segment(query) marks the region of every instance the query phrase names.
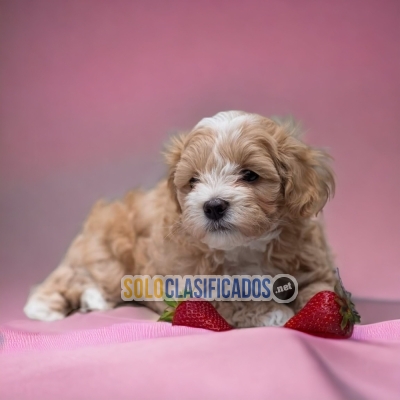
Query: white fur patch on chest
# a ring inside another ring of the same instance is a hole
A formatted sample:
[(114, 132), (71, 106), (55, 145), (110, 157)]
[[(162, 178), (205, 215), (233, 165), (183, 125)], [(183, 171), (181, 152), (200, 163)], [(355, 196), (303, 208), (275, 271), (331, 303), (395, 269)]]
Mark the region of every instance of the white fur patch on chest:
[(269, 233), (265, 236), (259, 239), (252, 241), (245, 245), (234, 248), (225, 252), (224, 273), (231, 275), (262, 275), (267, 273), (268, 266), (266, 265), (265, 258), (266, 260), (265, 254), (267, 250), (267, 246), (270, 242), (278, 237), (280, 233), (279, 229)]

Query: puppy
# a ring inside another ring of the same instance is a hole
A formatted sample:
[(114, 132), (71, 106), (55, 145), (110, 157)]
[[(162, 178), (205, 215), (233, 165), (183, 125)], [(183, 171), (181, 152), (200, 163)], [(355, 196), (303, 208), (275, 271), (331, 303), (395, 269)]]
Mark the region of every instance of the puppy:
[[(50, 321), (63, 318), (72, 310), (108, 310), (121, 302), (121, 278), (125, 275), (149, 275), (252, 274), (275, 275), (281, 273), (290, 274), (297, 279), (299, 291), (295, 302), (283, 304), (272, 301), (250, 302), (215, 302), (217, 309), (227, 321), (235, 327), (280, 326), (293, 316), (313, 295), (322, 290), (332, 290), (336, 281), (332, 259), (320, 218), (316, 217), (334, 191), (334, 177), (329, 163), (330, 157), (323, 151), (309, 147), (300, 140), (295, 129), (259, 115), (230, 110), (201, 120), (189, 133), (174, 137), (166, 153), (166, 161), (169, 168), (168, 176), (151, 191), (132, 190), (122, 200), (109, 203), (101, 201), (96, 204), (57, 269), (33, 291), (24, 309), (27, 316), (34, 319)], [(162, 302), (145, 302), (153, 311), (162, 312), (165, 306)]]

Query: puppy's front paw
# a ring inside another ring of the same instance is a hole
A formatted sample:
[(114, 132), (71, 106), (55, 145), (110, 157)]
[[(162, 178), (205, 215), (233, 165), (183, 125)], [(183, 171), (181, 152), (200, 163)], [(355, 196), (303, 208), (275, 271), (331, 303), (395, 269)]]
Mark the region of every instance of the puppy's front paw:
[(63, 319), (65, 316), (65, 314), (59, 311), (52, 308), (51, 302), (47, 302), (43, 300), (38, 299), (34, 298), (29, 299), (27, 303), (24, 308), (24, 312), (26, 316), (32, 319), (44, 321), (53, 321)]
[(93, 288), (87, 288), (82, 294), (80, 300), (80, 305), (81, 303), (80, 310), (82, 312), (93, 311), (97, 310), (101, 311), (110, 309), (112, 307), (105, 299), (100, 291), (96, 288), (92, 287)]
[(283, 326), (288, 320), (294, 316), (294, 313), (292, 309), (285, 305), (281, 304), (278, 306), (264, 315), (260, 318), (262, 322), (263, 326)]

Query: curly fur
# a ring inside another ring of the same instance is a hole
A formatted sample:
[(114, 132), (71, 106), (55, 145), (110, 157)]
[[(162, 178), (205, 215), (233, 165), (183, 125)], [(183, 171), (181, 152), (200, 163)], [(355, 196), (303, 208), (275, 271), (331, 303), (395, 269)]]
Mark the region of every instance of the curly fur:
[[(202, 120), (189, 132), (173, 138), (165, 154), (169, 170), (167, 178), (150, 191), (131, 191), (122, 200), (109, 203), (101, 201), (96, 204), (87, 219), (80, 234), (76, 237), (58, 268), (32, 292), (24, 311), (31, 318), (50, 320), (62, 318), (74, 309), (90, 310), (113, 308), (120, 300), (120, 279), (127, 274), (174, 274), (185, 275), (208, 274), (269, 274), (286, 273), (295, 276), (299, 284), (299, 294), (295, 302), (288, 305), (271, 302), (215, 302), (219, 312), (233, 325), (238, 327), (282, 325), (318, 291), (333, 288), (335, 281), (333, 263), (320, 217), (316, 217), (334, 191), (334, 180), (327, 153), (313, 148), (301, 141), (293, 125), (242, 112), (229, 111)], [(222, 223), (224, 230), (210, 224), (203, 212), (203, 203), (213, 197), (219, 197), (229, 202), (229, 210)], [(256, 182), (244, 182), (239, 176), (245, 168), (260, 175)], [(159, 313), (165, 308), (161, 302), (149, 302), (145, 304)], [(194, 176), (197, 180), (195, 184), (189, 182)]]

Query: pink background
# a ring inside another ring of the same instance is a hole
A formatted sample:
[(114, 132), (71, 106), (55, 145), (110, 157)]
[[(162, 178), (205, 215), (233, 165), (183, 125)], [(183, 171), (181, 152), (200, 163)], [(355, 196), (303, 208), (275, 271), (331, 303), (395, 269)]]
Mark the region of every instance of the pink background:
[(265, 114), (293, 114), (307, 129), (309, 142), (329, 148), (334, 157), (337, 176), (337, 194), (326, 210), (328, 231), (343, 278), (349, 290), (362, 298), (400, 300), (400, 214), (398, 210), (400, 203), (400, 109), (400, 4), (397, 0), (309, 1), (148, 1), (98, 0), (44, 1), (15, 0), (2, 3), (0, 15), (0, 180), (0, 321), (22, 317), (22, 308), (30, 286), (42, 279), (55, 267), (93, 202), (101, 196), (112, 198), (137, 185), (150, 186), (163, 175), (164, 168), (159, 153), (169, 133), (191, 127), (200, 119), (222, 110), (239, 109)]

